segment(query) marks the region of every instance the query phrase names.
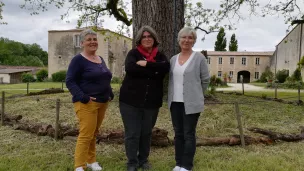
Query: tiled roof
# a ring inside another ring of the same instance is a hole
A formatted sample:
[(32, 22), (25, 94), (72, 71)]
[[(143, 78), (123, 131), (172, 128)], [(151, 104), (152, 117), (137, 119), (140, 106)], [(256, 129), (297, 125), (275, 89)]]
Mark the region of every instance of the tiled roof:
[(207, 51), (207, 55), (210, 56), (272, 56), (274, 53), (274, 51), (258, 52), (238, 52), (222, 51)]
[(0, 65), (0, 69), (29, 69), (33, 70), (37, 69), (41, 69), (41, 67), (31, 66), (16, 66), (4, 65)]
[[(86, 29), (92, 28), (90, 27), (86, 27), (84, 28), (77, 28), (73, 29), (61, 30), (50, 30), (47, 32), (80, 32)], [(116, 31), (110, 31), (112, 30), (102, 28), (98, 28), (98, 31), (106, 31), (111, 32), (115, 34), (117, 34), (124, 37), (129, 39), (132, 40), (131, 38), (121, 34), (114, 32)]]
[(25, 72), (29, 72), (33, 70), (31, 69), (0, 69), (0, 74), (7, 74), (16, 73)]

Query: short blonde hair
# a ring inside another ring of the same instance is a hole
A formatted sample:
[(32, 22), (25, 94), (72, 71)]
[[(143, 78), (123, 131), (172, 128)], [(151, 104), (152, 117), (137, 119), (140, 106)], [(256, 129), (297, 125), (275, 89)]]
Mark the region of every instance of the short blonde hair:
[(142, 37), (144, 32), (149, 32), (153, 38), (154, 40), (153, 48), (154, 47), (155, 47), (159, 45), (160, 43), (158, 36), (155, 30), (151, 27), (147, 25), (146, 25), (142, 27), (141, 27), (137, 33), (136, 37), (135, 38), (135, 42), (136, 46), (140, 45), (141, 43)]
[(196, 30), (190, 27), (185, 27), (181, 29), (178, 34), (178, 42), (180, 42), (181, 37), (185, 35), (192, 35), (194, 39), (194, 44), (195, 44), (197, 37), (197, 35)]

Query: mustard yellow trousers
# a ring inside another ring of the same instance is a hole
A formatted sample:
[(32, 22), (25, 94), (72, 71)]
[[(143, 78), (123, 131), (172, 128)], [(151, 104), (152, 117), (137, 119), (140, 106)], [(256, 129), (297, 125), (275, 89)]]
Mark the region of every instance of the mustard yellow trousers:
[(91, 163), (89, 164), (96, 162), (96, 136), (98, 133), (99, 127), (100, 127), (105, 115), (105, 112), (108, 106), (108, 102), (106, 103), (100, 103), (92, 101), (90, 101), (86, 104), (84, 104), (80, 102), (75, 102), (74, 105), (74, 109), (76, 113), (77, 117), (79, 121), (79, 133), (76, 145), (75, 154), (75, 162), (74, 166), (75, 168), (80, 167), (86, 168), (86, 163)]

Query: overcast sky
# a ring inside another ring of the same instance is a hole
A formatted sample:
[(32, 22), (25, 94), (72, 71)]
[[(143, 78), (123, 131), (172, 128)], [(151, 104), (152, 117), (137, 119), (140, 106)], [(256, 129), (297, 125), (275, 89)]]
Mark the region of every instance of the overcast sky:
[[(37, 43), (45, 50), (47, 51), (48, 43), (48, 30), (53, 30), (72, 29), (76, 27), (77, 15), (72, 15), (69, 17), (70, 23), (60, 20), (60, 14), (62, 14), (66, 11), (63, 9), (59, 10), (55, 8), (49, 8), (48, 12), (40, 13), (39, 15), (31, 16), (29, 11), (18, 8), (25, 0), (2, 0), (5, 4), (3, 12), (4, 21), (8, 22), (8, 25), (0, 25), (0, 37), (4, 37), (9, 39), (27, 44)], [(238, 41), (239, 51), (273, 51), (278, 43), (285, 37), (288, 27), (285, 23), (282, 16), (281, 18), (275, 17), (268, 17), (264, 18), (258, 17), (252, 17), (245, 20), (239, 21), (236, 26), (237, 30), (229, 31), (226, 30), (227, 46), (233, 32), (235, 33)], [(194, 47), (195, 50), (213, 50), (217, 33), (206, 35), (206, 40), (201, 41), (204, 32), (198, 31), (198, 40)], [(104, 28), (110, 29), (115, 31), (118, 23), (113, 19), (105, 18)], [(219, 5), (218, 0), (204, 0), (206, 8), (212, 8)], [(304, 9), (304, 6), (300, 8)]]

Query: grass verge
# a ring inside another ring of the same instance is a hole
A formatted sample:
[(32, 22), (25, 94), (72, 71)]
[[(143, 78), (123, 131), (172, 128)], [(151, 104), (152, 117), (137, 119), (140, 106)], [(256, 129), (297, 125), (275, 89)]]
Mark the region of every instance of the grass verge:
[[(277, 144), (268, 146), (262, 145), (250, 145), (245, 148), (224, 146), (214, 147), (198, 147), (194, 164), (194, 171), (217, 171), (221, 170), (234, 171), (267, 171), (271, 170), (278, 171), (284, 171), (288, 170), (293, 171), (304, 170), (304, 142), (291, 143), (279, 142)], [(51, 137), (38, 137), (35, 135), (21, 131), (14, 130), (10, 127), (0, 127), (0, 171), (17, 171), (24, 170), (39, 171), (43, 170), (50, 171), (64, 171), (73, 169), (73, 156), (75, 145), (75, 141), (69, 140), (54, 141)], [(299, 126), (304, 126), (304, 120), (303, 115), (304, 107), (270, 101), (262, 101), (258, 99), (250, 97), (224, 94), (215, 95), (220, 102), (231, 103), (236, 101), (246, 103), (240, 105), (240, 110), (242, 114), (242, 120), (246, 135), (259, 136), (246, 130), (250, 127), (258, 127), (284, 133), (299, 133)], [(77, 126), (77, 121), (73, 111), (73, 105), (71, 102), (71, 97), (68, 93), (44, 95), (11, 99), (7, 99), (6, 104), (6, 112), (11, 115), (22, 114), (25, 120), (33, 122), (42, 122), (54, 124), (55, 120), (55, 99), (60, 98), (62, 102), (60, 110), (60, 121), (73, 126)], [(233, 104), (215, 104), (213, 105), (206, 105), (205, 111), (201, 116), (198, 123), (197, 132), (198, 137), (209, 137), (228, 136), (238, 133)], [(126, 159), (123, 145), (109, 144), (101, 143), (97, 148), (97, 159), (104, 166), (105, 170), (114, 171), (121, 171), (125, 170)], [(153, 165), (153, 171), (164, 171), (171, 170), (174, 166), (174, 147), (162, 148), (153, 148), (151, 152), (150, 160)], [(123, 127), (118, 107), (117, 96), (110, 104), (101, 130), (122, 129)], [(169, 131), (169, 137), (174, 138), (170, 115), (165, 102), (164, 105), (160, 110), (159, 117), (156, 126), (165, 129)], [(35, 100), (39, 97), (39, 101)]]

